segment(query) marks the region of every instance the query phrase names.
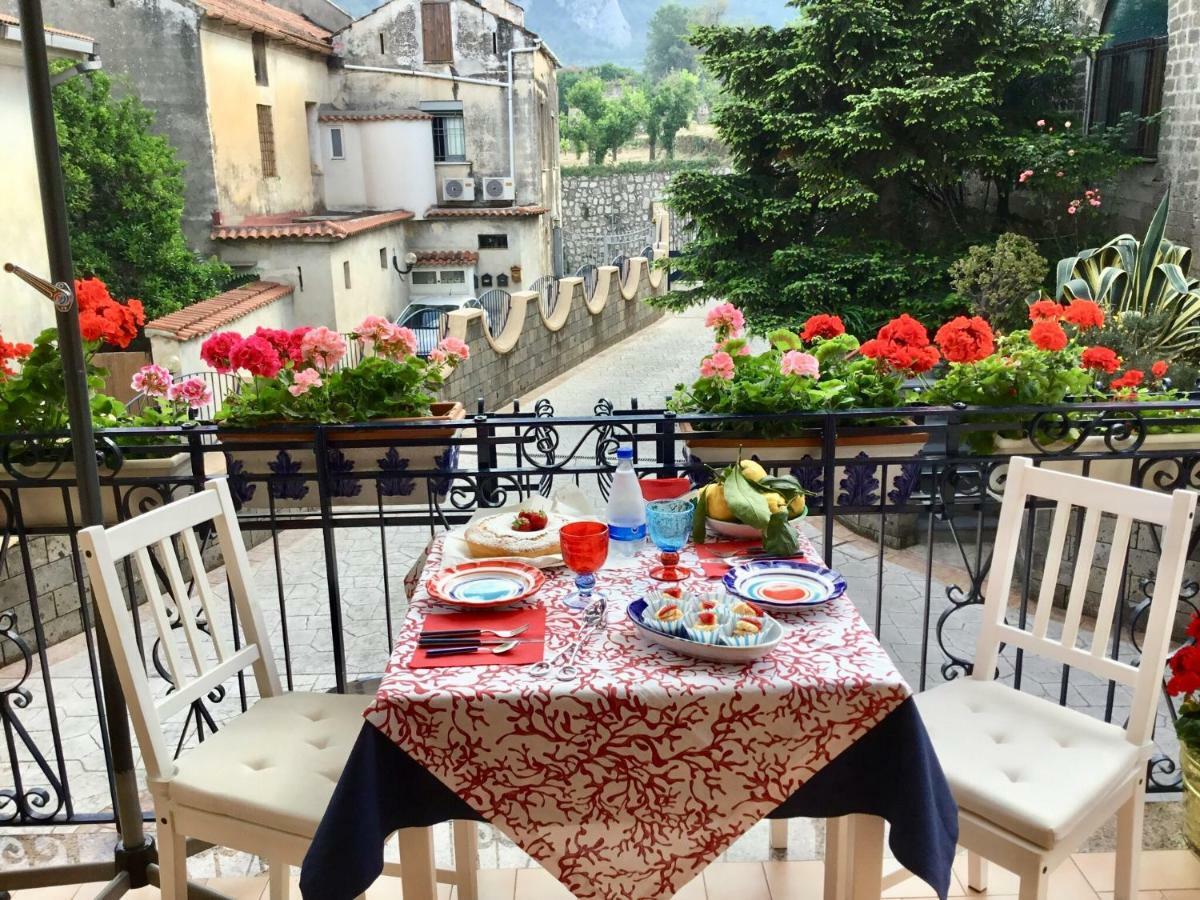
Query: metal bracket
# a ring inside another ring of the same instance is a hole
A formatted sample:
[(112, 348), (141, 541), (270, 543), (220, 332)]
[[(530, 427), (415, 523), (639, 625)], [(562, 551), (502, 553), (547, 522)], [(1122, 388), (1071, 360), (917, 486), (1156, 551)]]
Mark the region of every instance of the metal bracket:
[(4, 266), (4, 271), (15, 275), (45, 297), (53, 302), (58, 312), (65, 313), (70, 311), (74, 307), (75, 299), (72, 287), (64, 282), (52, 283), (8, 261)]

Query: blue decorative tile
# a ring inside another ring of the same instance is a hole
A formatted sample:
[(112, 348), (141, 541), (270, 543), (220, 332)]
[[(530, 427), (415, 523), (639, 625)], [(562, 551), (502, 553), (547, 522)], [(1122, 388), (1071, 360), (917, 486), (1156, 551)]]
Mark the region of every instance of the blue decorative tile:
[(837, 499), (838, 505), (859, 506), (874, 505), (878, 501), (880, 484), (875, 474), (878, 468), (865, 451), (861, 451), (852, 462), (845, 466), (843, 476), (839, 483), (841, 490)]

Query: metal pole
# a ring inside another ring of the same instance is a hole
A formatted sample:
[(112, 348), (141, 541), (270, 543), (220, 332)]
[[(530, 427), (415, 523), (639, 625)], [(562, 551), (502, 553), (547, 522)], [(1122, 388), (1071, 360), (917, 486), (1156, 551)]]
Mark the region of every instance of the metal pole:
[[(41, 0), (19, 0), (21, 34), (46, 239), (52, 278), (61, 293), (55, 304), (59, 351), (62, 358), (82, 526), (102, 524), (101, 494), (83, 344), (73, 292), (74, 279), (65, 196), (55, 124)], [(153, 860), (153, 844), (145, 837), (126, 708), (101, 623), (96, 619), (102, 688), (113, 761), (116, 815), (121, 841), (117, 849), (117, 869), (129, 869), (131, 887), (147, 885), (147, 867)]]

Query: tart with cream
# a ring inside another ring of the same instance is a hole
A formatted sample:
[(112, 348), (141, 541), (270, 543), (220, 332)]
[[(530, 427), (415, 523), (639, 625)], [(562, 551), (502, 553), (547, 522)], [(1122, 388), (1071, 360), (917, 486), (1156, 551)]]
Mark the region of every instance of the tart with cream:
[(563, 517), (538, 509), (522, 509), (515, 514), (509, 513), (484, 518), (470, 525), (466, 531), (465, 539), (473, 558), (513, 557), (532, 558), (561, 554), (559, 529), (568, 522)]

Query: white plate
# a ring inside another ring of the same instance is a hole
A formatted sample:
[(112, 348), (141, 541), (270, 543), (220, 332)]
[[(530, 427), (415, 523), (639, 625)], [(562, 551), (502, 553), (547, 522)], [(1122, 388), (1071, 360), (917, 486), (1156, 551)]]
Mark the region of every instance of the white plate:
[(765, 616), (764, 640), (752, 646), (738, 647), (701, 643), (684, 638), (667, 635), (650, 628), (643, 623), (641, 617), (647, 607), (644, 598), (629, 603), (627, 614), (638, 632), (647, 640), (683, 655), (714, 662), (736, 664), (746, 664), (769, 654), (782, 640), (785, 633), (781, 624), (769, 616)]

